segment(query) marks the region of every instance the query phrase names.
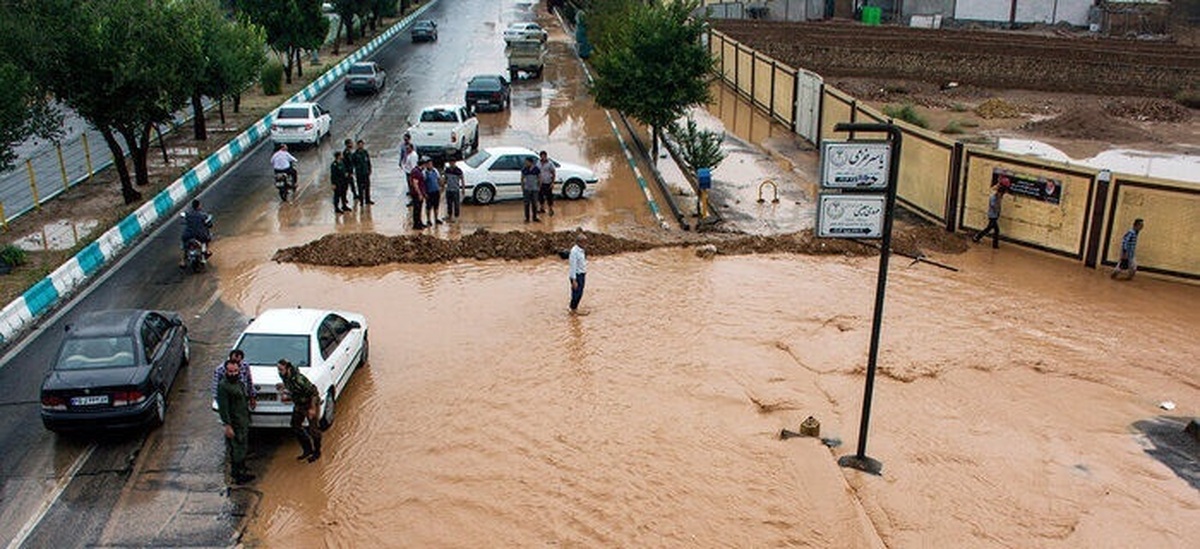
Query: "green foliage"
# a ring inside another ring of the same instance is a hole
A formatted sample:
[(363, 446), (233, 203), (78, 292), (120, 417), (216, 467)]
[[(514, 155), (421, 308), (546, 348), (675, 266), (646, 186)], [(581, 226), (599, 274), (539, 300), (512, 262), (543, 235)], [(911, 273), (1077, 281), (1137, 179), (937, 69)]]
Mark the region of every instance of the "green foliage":
[(883, 109), (884, 114), (892, 118), (901, 120), (922, 128), (928, 128), (928, 123), (926, 119), (916, 111), (915, 107), (911, 103), (906, 103), (900, 107), (890, 106), (885, 106)]
[(0, 103), (0, 170), (6, 170), (12, 167), (17, 158), (14, 148), (33, 136), (56, 140), (61, 134), (61, 115), (49, 103), (45, 95), (39, 93), (37, 86), (29, 74), (13, 63), (0, 59)]
[(670, 130), (671, 134), (679, 144), (679, 153), (685, 162), (694, 169), (705, 168), (716, 168), (725, 157), (725, 153), (721, 151), (720, 146), (724, 138), (724, 134), (708, 130), (699, 129), (694, 119), (688, 118), (686, 124), (672, 123)]
[(298, 56), (300, 49), (316, 49), (322, 45), (328, 32), (329, 23), (321, 9), (321, 0), (238, 0), (237, 5), (239, 15), (262, 28), (267, 44), (289, 62), (286, 68), (289, 83), (291, 75), (291, 60)]
[(259, 82), (264, 95), (272, 96), (282, 93), (283, 77), (283, 66), (277, 60), (271, 59), (264, 64), (262, 68)]
[(1181, 90), (1175, 94), (1174, 99), (1179, 104), (1192, 109), (1200, 109), (1200, 90)]
[(14, 267), (24, 265), (28, 259), (26, 251), (19, 247), (13, 244), (9, 244), (0, 249), (0, 262)]
[[(621, 21), (621, 24), (603, 23), (593, 60), (596, 78), (591, 90), (597, 103), (604, 107), (616, 109), (656, 129), (665, 127), (683, 116), (689, 108), (709, 101), (708, 79), (713, 66), (713, 58), (699, 40), (704, 32), (703, 20), (690, 18), (691, 11), (699, 6), (698, 0), (681, 0), (667, 3), (655, 2), (648, 3), (626, 2), (623, 14), (589, 12), (589, 28), (600, 20)], [(604, 0), (620, 3), (620, 0)]]
[(970, 110), (969, 107), (962, 103), (956, 102), (951, 106), (951, 110), (958, 113), (967, 112)]
[(961, 122), (957, 120), (950, 120), (947, 124), (941, 131), (942, 133), (956, 135), (965, 133), (965, 130)]
[(227, 18), (214, 0), (184, 0), (179, 4), (187, 10), (193, 25), (200, 37), (203, 67), (194, 90), (201, 95), (213, 98), (226, 98), (241, 92), (255, 81), (267, 57), (264, 51), (265, 34), (261, 28), (246, 20), (232, 20)]

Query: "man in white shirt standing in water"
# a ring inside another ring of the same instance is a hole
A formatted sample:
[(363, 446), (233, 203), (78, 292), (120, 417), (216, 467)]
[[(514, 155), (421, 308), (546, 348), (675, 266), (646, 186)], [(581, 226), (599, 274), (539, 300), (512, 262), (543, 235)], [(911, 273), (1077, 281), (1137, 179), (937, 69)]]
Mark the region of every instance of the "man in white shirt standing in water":
[(570, 313), (574, 315), (585, 315), (586, 313), (578, 310), (578, 306), (583, 294), (584, 290), (587, 267), (586, 255), (583, 247), (587, 238), (586, 234), (581, 229), (576, 232), (575, 243), (569, 253), (569, 276), (571, 288)]

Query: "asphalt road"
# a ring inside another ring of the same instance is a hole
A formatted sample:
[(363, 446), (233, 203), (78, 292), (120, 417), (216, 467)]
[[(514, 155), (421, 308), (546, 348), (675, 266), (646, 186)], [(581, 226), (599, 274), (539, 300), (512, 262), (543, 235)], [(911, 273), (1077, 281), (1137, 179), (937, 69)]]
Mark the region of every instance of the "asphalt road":
[[(177, 268), (179, 227), (172, 223), (153, 233), (62, 312), (49, 318), (1, 363), (0, 432), (0, 540), (11, 540), (10, 547), (68, 547), (118, 545), (228, 545), (237, 537), (239, 518), (252, 512), (258, 497), (252, 487), (227, 493), (223, 476), (223, 443), (208, 404), (212, 368), (223, 357), (248, 318), (223, 303), (214, 272), (191, 276)], [(328, 161), (343, 137), (366, 138), (375, 155), (377, 212), (395, 218), (382, 227), (403, 227), (394, 152), (411, 114), (427, 104), (459, 101), (471, 73), (503, 71), (503, 45), (497, 38), (502, 22), (533, 18), (529, 3), (472, 0), (438, 3), (426, 15), (440, 24), (440, 42), (433, 44), (411, 44), (404, 32), (373, 57), (387, 69), (390, 82), (378, 97), (344, 97), (337, 85), (319, 101), (333, 113), (332, 137), (315, 150), (300, 151), (301, 192), (297, 203), (280, 205), (271, 183), (268, 148), (261, 146), (200, 195), (218, 221), (213, 269), (221, 271), (221, 234), (276, 233), (300, 226), (327, 223), (333, 216), (323, 176)], [(193, 361), (171, 391), (166, 425), (152, 432), (116, 434), (93, 439), (60, 437), (41, 428), (38, 403), (40, 382), (55, 353), (65, 323), (84, 312), (115, 308), (149, 308), (181, 311), (191, 333)], [(514, 112), (481, 119), (484, 146), (502, 137), (547, 140), (546, 106), (542, 105), (540, 86), (514, 91)], [(497, 216), (519, 216), (520, 205), (502, 204), (463, 212), (480, 224), (495, 223)], [(268, 456), (286, 436), (258, 436), (256, 453)], [(583, 132), (613, 139), (606, 126), (578, 124)], [(587, 162), (586, 153), (564, 151), (565, 160)], [(569, 150), (585, 149), (587, 139), (571, 139)], [(615, 209), (644, 207), (623, 198)], [(371, 230), (370, 224), (360, 223), (358, 229)], [(632, 217), (649, 219), (643, 211)]]

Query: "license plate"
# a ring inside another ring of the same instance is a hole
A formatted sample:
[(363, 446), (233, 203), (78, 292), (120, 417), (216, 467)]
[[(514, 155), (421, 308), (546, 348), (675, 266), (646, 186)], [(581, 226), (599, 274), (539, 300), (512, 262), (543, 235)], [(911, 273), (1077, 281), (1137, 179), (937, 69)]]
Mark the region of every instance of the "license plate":
[(478, 99), (477, 104), (484, 105), (489, 105), (490, 103), (490, 101), (486, 100), (479, 100)]
[(106, 404), (110, 401), (108, 395), (95, 395), (91, 396), (72, 397), (71, 402), (72, 406), (84, 406)]

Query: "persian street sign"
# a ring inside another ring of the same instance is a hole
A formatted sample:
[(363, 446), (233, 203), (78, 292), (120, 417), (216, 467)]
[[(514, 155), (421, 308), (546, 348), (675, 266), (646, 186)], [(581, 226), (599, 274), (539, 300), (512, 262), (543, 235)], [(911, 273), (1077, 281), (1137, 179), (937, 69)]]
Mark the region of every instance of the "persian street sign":
[(818, 217), (818, 237), (841, 238), (860, 238), (873, 239), (882, 238), (884, 225), (886, 196), (874, 194), (842, 194), (822, 193), (819, 198)]
[(839, 141), (823, 140), (821, 146), (821, 187), (826, 189), (885, 190), (889, 184), (888, 177), (890, 163), (891, 145), (885, 141)]

